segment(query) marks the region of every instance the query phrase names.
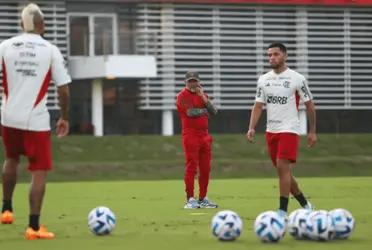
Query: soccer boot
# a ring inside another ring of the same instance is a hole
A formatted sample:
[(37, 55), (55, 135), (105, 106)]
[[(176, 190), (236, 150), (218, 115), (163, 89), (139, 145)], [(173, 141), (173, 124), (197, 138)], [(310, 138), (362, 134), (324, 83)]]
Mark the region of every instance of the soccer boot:
[(28, 240), (45, 239), (52, 239), (55, 237), (54, 233), (48, 231), (44, 225), (40, 225), (39, 230), (35, 230), (30, 227), (28, 227), (25, 233), (25, 238)]
[(286, 211), (279, 209), (277, 212), (279, 216), (279, 217), (283, 218), (286, 225), (287, 225), (289, 220), (288, 215), (288, 213)]
[(198, 202), (195, 198), (191, 197), (190, 197), (188, 201), (186, 203), (184, 207), (184, 209), (196, 209), (200, 208), (200, 206)]
[(307, 203), (303, 208), (309, 210), (309, 211), (313, 211), (315, 208), (308, 200)]
[(14, 220), (14, 217), (12, 212), (8, 210), (4, 211), (1, 215), (1, 223), (4, 224), (12, 224)]
[(206, 197), (203, 199), (198, 201), (198, 202), (200, 206), (200, 208), (218, 208), (218, 205), (211, 201)]

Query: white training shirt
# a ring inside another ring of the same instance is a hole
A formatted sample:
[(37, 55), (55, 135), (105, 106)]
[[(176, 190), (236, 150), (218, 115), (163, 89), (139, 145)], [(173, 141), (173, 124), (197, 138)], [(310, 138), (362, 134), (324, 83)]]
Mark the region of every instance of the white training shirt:
[(308, 87), (305, 77), (297, 72), (288, 68), (283, 72), (277, 75), (273, 70), (261, 76), (260, 77), (257, 85), (256, 102), (266, 103), (267, 113), (267, 132), (275, 133), (288, 132), (299, 134), (300, 132), (300, 127), (298, 107), (300, 98), (304, 103), (313, 99), (312, 95)]
[(1, 69), (3, 76), (3, 94), (1, 110), (1, 125), (24, 130), (39, 131), (45, 131), (50, 130), (50, 119), (46, 104), (47, 98), (47, 91), (51, 79), (58, 87), (72, 82), (67, 72), (62, 54), (57, 47), (44, 39), (39, 35), (31, 33), (25, 33), (18, 36), (3, 41), (0, 45), (0, 61), (2, 65)]

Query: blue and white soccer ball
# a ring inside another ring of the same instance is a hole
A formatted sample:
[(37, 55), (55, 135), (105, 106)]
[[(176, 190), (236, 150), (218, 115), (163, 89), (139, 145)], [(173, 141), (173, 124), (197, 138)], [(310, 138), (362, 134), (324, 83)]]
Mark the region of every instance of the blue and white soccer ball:
[(89, 214), (88, 217), (88, 226), (91, 232), (95, 234), (96, 235), (106, 235), (111, 233), (114, 229), (116, 225), (116, 218), (114, 214), (109, 208), (102, 206), (94, 208)]
[(289, 215), (288, 226), (288, 233), (296, 239), (308, 239), (306, 222), (308, 217), (311, 212), (310, 210), (306, 209), (298, 209), (294, 211)]
[(228, 210), (218, 212), (212, 219), (211, 226), (212, 234), (220, 240), (223, 241), (232, 241), (238, 238), (240, 235), (242, 231), (243, 224), (238, 214), (232, 211)]
[(322, 210), (318, 210), (320, 211), (314, 211), (309, 214), (306, 223), (307, 229), (307, 233), (310, 239), (314, 240), (325, 241), (331, 240), (334, 239), (335, 235), (335, 229), (331, 216), (328, 212), (329, 211)]
[(272, 211), (267, 211), (258, 215), (255, 221), (254, 226), (254, 230), (259, 239), (264, 242), (277, 242), (281, 240), (284, 236), (285, 235), (286, 227), (287, 222), (285, 217), (281, 216), (276, 212)]
[(338, 239), (347, 239), (352, 233), (354, 229), (355, 225), (355, 221), (352, 215), (349, 211), (345, 209), (340, 208), (338, 209), (334, 209), (329, 212), (332, 218), (335, 229), (335, 237)]

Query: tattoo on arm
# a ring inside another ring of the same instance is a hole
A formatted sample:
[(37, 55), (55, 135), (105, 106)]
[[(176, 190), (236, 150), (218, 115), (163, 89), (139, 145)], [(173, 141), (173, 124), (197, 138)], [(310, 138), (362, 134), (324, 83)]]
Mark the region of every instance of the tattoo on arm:
[(218, 111), (214, 104), (209, 100), (208, 100), (205, 105), (206, 105), (206, 108), (209, 114), (215, 115), (219, 112)]
[(187, 116), (190, 117), (198, 117), (208, 113), (207, 109), (197, 108), (189, 108), (191, 109), (187, 109)]

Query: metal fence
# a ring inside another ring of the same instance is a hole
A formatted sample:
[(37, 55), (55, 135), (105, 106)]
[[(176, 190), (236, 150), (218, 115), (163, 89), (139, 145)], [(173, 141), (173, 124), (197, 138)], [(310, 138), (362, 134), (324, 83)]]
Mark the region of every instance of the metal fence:
[[(372, 8), (281, 6), (170, 4), (140, 4), (137, 9), (137, 32), (144, 32), (137, 39), (137, 51), (157, 53), (159, 78), (142, 80), (140, 105), (141, 109), (169, 110), (174, 109), (175, 94), (184, 86), (183, 81), (184, 73), (188, 70), (195, 70), (199, 71), (206, 90), (213, 98), (220, 109), (237, 110), (250, 108), (253, 103), (257, 77), (268, 70), (265, 52), (269, 43), (276, 41), (284, 42), (289, 48), (289, 66), (303, 74), (308, 78), (318, 109), (372, 109)], [(146, 36), (146, 32), (157, 33), (157, 43), (150, 42)]]

